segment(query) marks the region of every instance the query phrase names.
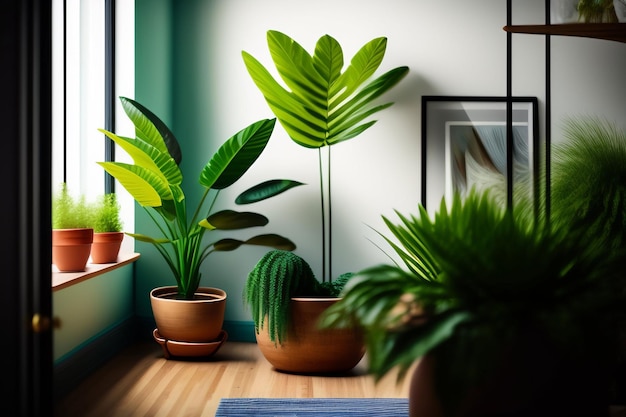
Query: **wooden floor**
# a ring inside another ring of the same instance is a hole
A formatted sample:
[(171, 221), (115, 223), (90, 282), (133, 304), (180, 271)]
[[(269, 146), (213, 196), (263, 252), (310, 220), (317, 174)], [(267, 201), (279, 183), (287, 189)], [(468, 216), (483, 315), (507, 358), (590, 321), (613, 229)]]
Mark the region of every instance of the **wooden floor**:
[(161, 348), (155, 341), (137, 343), (124, 351), (91, 376), (57, 404), (54, 417), (124, 417), (188, 416), (201, 417), (214, 416), (221, 398), (240, 397), (259, 397), (292, 398), (301, 397), (334, 398), (350, 397), (363, 398), (382, 397), (407, 398), (409, 377), (397, 385), (395, 374), (390, 374), (376, 384), (371, 376), (366, 373), (365, 359), (350, 374), (343, 376), (312, 376), (292, 375), (278, 372), (263, 358), (255, 343), (227, 342), (212, 358), (203, 360), (169, 360), (164, 358)]

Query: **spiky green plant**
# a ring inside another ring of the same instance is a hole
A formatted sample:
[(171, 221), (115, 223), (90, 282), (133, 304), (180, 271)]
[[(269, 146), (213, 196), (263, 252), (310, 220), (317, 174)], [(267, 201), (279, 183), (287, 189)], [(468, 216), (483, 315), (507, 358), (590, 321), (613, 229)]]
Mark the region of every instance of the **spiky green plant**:
[(120, 216), (120, 210), (121, 208), (117, 200), (117, 195), (114, 193), (109, 193), (101, 196), (97, 199), (93, 207), (93, 228), (95, 233), (106, 232), (118, 232), (122, 231), (122, 222)]
[(562, 355), (583, 358), (595, 348), (602, 349), (612, 333), (604, 332), (607, 314), (623, 308), (625, 294), (615, 291), (621, 278), (620, 258), (607, 256), (600, 250), (590, 251), (578, 232), (550, 227), (548, 222), (534, 220), (521, 212), (532, 209), (530, 205), (518, 208), (519, 212), (503, 209), (486, 193), (480, 194), (472, 190), (464, 201), (457, 193), (448, 207), (444, 198), (439, 209), (432, 220), (422, 205), (416, 215), (407, 216), (397, 213), (400, 223), (383, 218), (393, 237), (385, 237), (402, 262), (374, 266), (357, 273), (347, 284), (340, 301), (328, 310), (324, 318), (325, 326), (352, 326), (355, 319), (365, 330), (370, 369), (378, 379), (395, 367), (399, 367), (401, 378), (417, 358), (432, 353), (438, 355), (438, 382), (441, 395), (452, 405), (459, 394), (487, 375), (504, 346), (516, 345), (524, 329), (534, 329), (562, 349)]
[(332, 282), (320, 283), (314, 274), (309, 264), (302, 258), (292, 252), (281, 250), (273, 250), (266, 253), (257, 263), (249, 274), (244, 291), (244, 300), (251, 310), (257, 334), (266, 325), (271, 340), (278, 344), (284, 340), (290, 323), (290, 301), (292, 297), (305, 296), (313, 296), (334, 297), (338, 296), (351, 274), (344, 274)]
[(565, 124), (565, 142), (554, 146), (551, 196), (552, 206), (552, 221), (560, 227), (581, 229), (585, 231), (585, 240), (591, 244), (595, 243), (608, 250), (615, 250), (626, 247), (626, 131), (618, 129), (614, 123), (595, 117), (569, 118)]
[[(160, 238), (137, 233), (127, 233), (133, 238), (153, 245), (163, 257), (173, 274), (180, 299), (192, 299), (200, 283), (201, 277), (200, 267), (209, 255), (217, 251), (232, 251), (243, 245), (258, 245), (281, 249), (294, 250), (296, 245), (288, 239), (275, 234), (262, 234), (244, 240), (225, 238), (205, 243), (205, 233), (216, 230), (234, 230), (264, 226), (268, 223), (268, 219), (259, 213), (228, 210), (212, 211), (221, 190), (231, 186), (244, 175), (262, 153), (270, 138), (275, 124), (275, 119), (260, 120), (246, 127), (224, 142), (210, 158), (199, 174), (200, 199), (193, 211), (188, 211), (186, 195), (182, 187), (182, 173), (179, 165), (182, 159), (181, 149), (175, 136), (164, 122), (143, 105), (129, 98), (121, 97), (122, 106), (135, 127), (136, 138), (128, 138), (119, 136), (112, 132), (99, 129), (132, 157), (134, 163), (114, 162), (98, 162), (102, 167), (117, 180), (146, 211), (160, 232)], [(248, 204), (272, 197), (302, 183), (283, 179), (266, 181), (243, 192), (236, 200), (236, 204)]]
[[(408, 73), (408, 67), (403, 66), (395, 68), (374, 79), (370, 80), (382, 62), (387, 47), (387, 38), (381, 37), (368, 41), (355, 55), (344, 71), (344, 57), (342, 48), (336, 39), (328, 35), (322, 36), (316, 43), (314, 54), (310, 55), (303, 47), (287, 35), (271, 29), (267, 34), (268, 47), (277, 71), (287, 88), (283, 87), (258, 60), (246, 52), (242, 52), (243, 60), (252, 79), (261, 92), (280, 123), (294, 142), (308, 148), (318, 149), (321, 212), (322, 216), (322, 281), (332, 280), (332, 260), (330, 255), (326, 265), (326, 253), (332, 239), (332, 210), (330, 186), (331, 182), (330, 155), (331, 146), (356, 137), (375, 124), (376, 120), (370, 120), (370, 116), (392, 105), (394, 103), (377, 103), (377, 99), (394, 86)], [(321, 148), (328, 147), (326, 172), (324, 176)], [(328, 200), (328, 211), (324, 202), (326, 187)], [(326, 227), (326, 218), (330, 226)]]

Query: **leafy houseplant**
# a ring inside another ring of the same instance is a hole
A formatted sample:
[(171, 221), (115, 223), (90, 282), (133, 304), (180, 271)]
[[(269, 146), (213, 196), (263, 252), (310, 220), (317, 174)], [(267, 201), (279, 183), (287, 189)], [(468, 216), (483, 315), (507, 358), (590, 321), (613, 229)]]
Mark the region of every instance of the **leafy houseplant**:
[(100, 196), (93, 205), (92, 221), (94, 232), (94, 238), (92, 246), (91, 258), (93, 263), (111, 263), (117, 260), (118, 255), (124, 235), (122, 231), (122, 222), (120, 216), (120, 207), (115, 193), (110, 193)]
[(61, 272), (67, 272), (84, 271), (90, 255), (93, 238), (92, 218), (90, 209), (83, 195), (77, 199), (72, 196), (66, 183), (62, 183), (57, 191), (53, 194), (52, 209), (52, 258), (53, 262)]
[[(118, 181), (147, 212), (162, 236), (153, 237), (137, 233), (128, 233), (135, 239), (152, 244), (162, 256), (173, 274), (176, 284), (174, 292), (167, 297), (188, 300), (196, 299), (201, 277), (200, 267), (209, 255), (217, 251), (232, 251), (243, 245), (259, 245), (292, 251), (296, 247), (289, 239), (275, 234), (263, 234), (252, 237), (244, 241), (230, 238), (223, 238), (208, 242), (204, 241), (205, 233), (216, 230), (233, 230), (264, 226), (269, 222), (266, 217), (258, 213), (229, 210), (212, 211), (221, 190), (235, 183), (253, 164), (263, 151), (273, 131), (275, 119), (260, 120), (246, 127), (224, 142), (211, 157), (199, 174), (201, 198), (192, 212), (188, 210), (185, 192), (182, 187), (182, 174), (179, 167), (182, 157), (180, 147), (174, 135), (164, 122), (143, 105), (131, 99), (122, 97), (121, 102), (126, 113), (136, 128), (136, 138), (126, 138), (105, 130), (100, 130), (133, 158), (133, 164), (118, 162), (99, 162), (101, 166)], [(247, 190), (237, 197), (237, 204), (249, 204), (275, 196), (301, 183), (287, 180), (269, 180)], [(218, 336), (222, 323), (218, 328), (202, 338), (205, 342)], [(162, 331), (155, 313), (160, 335), (171, 340), (191, 340), (171, 337)], [(216, 298), (214, 293), (207, 298)]]
[(432, 219), (421, 205), (418, 214), (407, 216), (398, 213), (399, 223), (383, 218), (392, 236), (386, 238), (401, 263), (373, 266), (357, 273), (347, 284), (340, 301), (326, 312), (324, 325), (339, 327), (357, 322), (364, 328), (371, 370), (378, 379), (397, 366), (403, 378), (416, 360), (422, 358), (413, 374), (412, 387), (416, 390), (433, 383), (436, 402), (416, 400), (420, 393), (410, 392), (410, 415), (592, 415), (606, 405), (606, 387), (601, 382), (613, 351), (614, 335), (604, 318), (623, 308), (624, 292), (617, 291), (621, 281), (620, 257), (608, 255), (602, 250), (588, 248), (579, 231), (556, 227), (527, 215), (532, 205), (519, 204), (515, 211), (500, 208), (487, 193), (480, 194), (472, 190), (464, 201), (457, 193), (448, 207), (445, 199)]
[[(397, 67), (370, 81), (382, 62), (386, 49), (387, 39), (383, 37), (373, 39), (358, 50), (345, 70), (343, 51), (337, 40), (328, 35), (322, 36), (317, 42), (312, 55), (290, 37), (278, 31), (270, 30), (267, 34), (269, 53), (286, 88), (252, 55), (243, 50), (242, 55), (248, 72), (274, 114), (289, 136), (298, 145), (318, 150), (322, 236), (322, 283), (333, 282), (331, 249), (332, 235), (332, 222), (330, 150), (332, 146), (356, 137), (375, 124), (375, 120), (370, 120), (370, 116), (389, 107), (393, 103), (378, 103), (376, 99), (393, 87), (408, 73), (408, 67)], [(265, 319), (265, 313), (279, 311), (283, 313), (295, 309), (293, 297), (297, 296), (328, 297), (327, 287), (316, 285), (310, 280), (305, 290), (298, 284), (296, 274), (289, 273), (276, 280), (273, 272), (264, 280), (261, 275), (271, 268), (265, 266), (265, 262), (294, 261), (294, 257), (275, 255), (261, 259), (249, 277), (245, 298), (252, 308), (259, 345), (259, 332), (265, 323), (272, 330), (267, 338), (270, 345), (287, 349), (284, 345), (294, 338), (284, 334), (283, 330), (287, 328), (301, 328), (305, 326), (282, 322), (288, 316), (269, 313)], [(363, 354), (362, 349), (357, 347), (357, 363)], [(282, 370), (301, 371), (310, 370), (297, 367)], [(321, 148), (326, 148), (326, 164)], [(320, 356), (316, 359), (320, 364), (324, 359)], [(285, 357), (293, 353), (285, 350)], [(311, 337), (320, 342), (321, 337)], [(270, 284), (269, 288), (258, 288)], [(297, 265), (303, 261), (296, 260)], [(281, 365), (273, 364), (280, 369)]]

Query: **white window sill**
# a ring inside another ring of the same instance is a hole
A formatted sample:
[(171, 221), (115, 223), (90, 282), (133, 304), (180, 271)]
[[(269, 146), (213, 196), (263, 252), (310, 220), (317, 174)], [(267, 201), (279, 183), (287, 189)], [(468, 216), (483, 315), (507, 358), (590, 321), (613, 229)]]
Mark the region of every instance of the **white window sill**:
[(85, 270), (81, 272), (59, 272), (56, 266), (52, 264), (52, 292), (57, 291), (79, 283), (136, 261), (140, 255), (139, 253), (120, 253), (118, 257), (118, 261), (114, 263), (102, 264), (96, 264), (88, 263)]

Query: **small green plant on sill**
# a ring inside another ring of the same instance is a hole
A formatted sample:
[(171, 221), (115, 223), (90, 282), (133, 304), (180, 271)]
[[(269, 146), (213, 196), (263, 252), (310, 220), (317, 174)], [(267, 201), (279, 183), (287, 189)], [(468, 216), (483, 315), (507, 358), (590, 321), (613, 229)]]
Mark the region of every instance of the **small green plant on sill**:
[(120, 216), (120, 206), (115, 193), (110, 193), (100, 196), (94, 204), (93, 209), (93, 227), (95, 233), (108, 232), (121, 232), (123, 225)]
[(92, 211), (84, 196), (80, 195), (77, 199), (71, 194), (68, 188), (67, 183), (63, 182), (53, 194), (52, 205), (52, 229), (92, 228)]

